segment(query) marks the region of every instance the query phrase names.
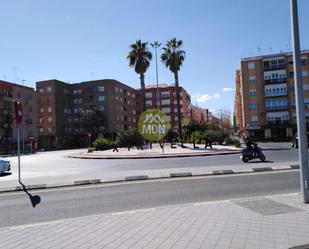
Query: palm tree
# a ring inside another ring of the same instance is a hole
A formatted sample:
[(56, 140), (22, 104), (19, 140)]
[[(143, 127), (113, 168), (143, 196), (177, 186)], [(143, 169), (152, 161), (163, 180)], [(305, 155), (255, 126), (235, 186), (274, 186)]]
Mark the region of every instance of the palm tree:
[(182, 147), (183, 145), (182, 131), (181, 122), (180, 99), (180, 94), (178, 76), (178, 72), (180, 69), (185, 58), (185, 51), (181, 49), (183, 43), (182, 40), (177, 40), (175, 37), (167, 42), (163, 48), (163, 52), (161, 55), (161, 59), (162, 61), (169, 70), (173, 73), (174, 73), (176, 90), (177, 105), (178, 127), (178, 131), (180, 136)]
[(150, 62), (152, 58), (152, 54), (148, 49), (147, 45), (149, 44), (146, 41), (145, 43), (140, 40), (137, 40), (136, 42), (130, 45), (130, 49), (131, 49), (127, 57), (129, 61), (129, 66), (133, 68), (137, 74), (140, 74), (140, 80), (142, 91), (143, 89), (144, 91), (145, 87), (144, 75), (150, 64)]

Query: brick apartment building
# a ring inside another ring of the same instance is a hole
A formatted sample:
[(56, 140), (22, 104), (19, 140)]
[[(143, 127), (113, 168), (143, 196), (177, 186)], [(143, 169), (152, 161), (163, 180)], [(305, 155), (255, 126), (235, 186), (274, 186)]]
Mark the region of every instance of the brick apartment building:
[(119, 130), (136, 127), (137, 118), (139, 114), (139, 98), (138, 91), (122, 83), (115, 80), (105, 79), (107, 80), (97, 80), (71, 84), (55, 80), (50, 80), (37, 82), (37, 90), (39, 97), (38, 112), (39, 128), (40, 146), (46, 149), (54, 149), (85, 146), (88, 144), (89, 134), (84, 128), (81, 119), (81, 112), (87, 110), (96, 110), (104, 112), (105, 122), (99, 128), (99, 134), (110, 134)]
[(192, 119), (198, 122), (199, 123), (203, 123), (207, 122), (207, 109), (203, 109), (203, 108), (192, 105), (190, 107), (190, 115), (191, 119)]
[[(240, 70), (236, 72), (236, 84), (235, 107), (234, 114), (235, 112), (236, 122), (240, 130), (252, 131), (255, 135), (259, 134), (260, 137), (273, 138), (287, 137), (292, 136), (295, 131), (296, 116), (293, 63), (292, 53), (281, 53), (249, 58), (245, 58), (241, 60)], [(304, 99), (306, 120), (309, 121), (309, 49), (301, 53)]]
[[(177, 107), (176, 88), (174, 85), (160, 84), (158, 90), (159, 88), (159, 101), (160, 105), (159, 106), (161, 111), (168, 115), (171, 123), (171, 128), (177, 131), (178, 124)], [(143, 90), (141, 90), (143, 96), (141, 101), (142, 105), (142, 110), (154, 108), (157, 108), (157, 104), (158, 100), (157, 95), (157, 85), (149, 85)], [(190, 118), (191, 118), (190, 114), (190, 110), (191, 100), (189, 95), (184, 88), (180, 87), (180, 98), (181, 118), (183, 124), (189, 122)]]
[(34, 149), (38, 137), (37, 130), (37, 94), (33, 88), (28, 87), (4, 81), (0, 81), (0, 147), (0, 151), (4, 151), (4, 146), (8, 146), (11, 150), (15, 150), (17, 138), (17, 129), (16, 124), (14, 120), (15, 116), (14, 107), (13, 101), (16, 100), (22, 103), (23, 111), (23, 121), (21, 125), (22, 128), (20, 133), (22, 145), (22, 149), (29, 150)]

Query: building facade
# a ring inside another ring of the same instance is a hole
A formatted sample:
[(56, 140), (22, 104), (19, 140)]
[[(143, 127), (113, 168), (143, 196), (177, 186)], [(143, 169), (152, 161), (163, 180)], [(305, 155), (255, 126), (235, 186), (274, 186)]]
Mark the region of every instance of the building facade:
[(207, 109), (206, 109), (192, 105), (190, 107), (190, 113), (191, 119), (196, 121), (197, 122), (201, 124), (207, 122)]
[[(178, 119), (177, 112), (177, 106), (176, 89), (175, 85), (160, 84), (158, 89), (156, 85), (152, 85), (146, 86), (145, 90), (140, 90), (142, 96), (141, 100), (142, 110), (150, 109), (154, 108), (158, 108), (168, 116), (171, 123), (171, 127), (173, 130), (177, 130)], [(190, 96), (184, 88), (180, 87), (180, 105), (182, 124), (188, 123), (191, 117), (190, 114), (190, 110), (191, 100)], [(159, 101), (159, 106), (157, 105)]]
[[(37, 90), (39, 97), (38, 113), (39, 121), (39, 129), (40, 143), (41, 147), (48, 149), (54, 149), (86, 146), (98, 136), (102, 136), (108, 133), (110, 134), (119, 130), (136, 127), (137, 117), (139, 113), (138, 102), (138, 91), (118, 81), (106, 79), (107, 80), (99, 80), (70, 84), (56, 80), (52, 80), (37, 82)], [(98, 131), (94, 134), (85, 128), (82, 119), (82, 113), (89, 110), (95, 111), (103, 114), (102, 123), (98, 128)]]
[[(245, 58), (241, 60), (240, 71), (236, 73), (236, 87), (235, 106), (236, 122), (241, 130), (255, 131), (266, 137), (292, 136), (295, 129), (296, 118), (294, 80), (293, 63), (292, 53), (282, 53), (250, 58)], [(308, 121), (309, 119), (309, 51), (302, 51), (301, 57), (302, 65), (302, 71), (304, 94), (305, 114)], [(275, 128), (279, 126), (283, 128), (278, 134), (274, 134)]]
[[(36, 148), (36, 142), (38, 137), (37, 130), (37, 94), (33, 88), (28, 87), (4, 81), (0, 81), (0, 137), (1, 141), (0, 146), (1, 146), (0, 151), (7, 149), (11, 150), (16, 150), (17, 132), (17, 128), (15, 120), (14, 100), (21, 102), (23, 110), (23, 119), (21, 124), (20, 135), (22, 145), (21, 149), (26, 152), (31, 151)], [(4, 148), (4, 146), (8, 146), (8, 148)]]

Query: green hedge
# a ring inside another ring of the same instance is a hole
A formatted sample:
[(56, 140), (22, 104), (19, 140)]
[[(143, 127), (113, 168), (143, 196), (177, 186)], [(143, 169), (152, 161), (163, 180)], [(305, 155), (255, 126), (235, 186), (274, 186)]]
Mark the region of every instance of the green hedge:
[(108, 139), (103, 138), (100, 138), (96, 139), (93, 143), (93, 147), (97, 150), (107, 150), (112, 148), (112, 142)]

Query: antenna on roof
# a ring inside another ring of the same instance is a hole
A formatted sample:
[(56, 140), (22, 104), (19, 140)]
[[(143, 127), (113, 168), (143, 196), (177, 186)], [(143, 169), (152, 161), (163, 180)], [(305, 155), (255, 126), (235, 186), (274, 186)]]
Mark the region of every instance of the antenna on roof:
[(24, 79), (22, 79), (22, 83), (23, 87), (26, 80)]

